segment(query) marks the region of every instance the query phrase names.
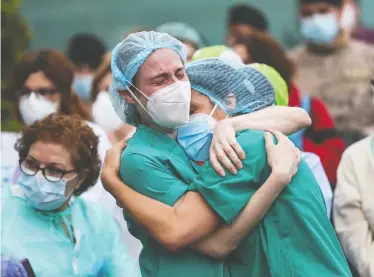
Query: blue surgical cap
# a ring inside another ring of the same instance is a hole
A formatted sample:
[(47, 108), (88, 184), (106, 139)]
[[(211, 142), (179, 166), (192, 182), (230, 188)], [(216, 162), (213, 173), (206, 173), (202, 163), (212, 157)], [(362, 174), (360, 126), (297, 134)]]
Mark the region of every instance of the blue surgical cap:
[(207, 96), (217, 105), (224, 110), (226, 114), (233, 115), (249, 113), (265, 108), (274, 104), (275, 95), (275, 91), (270, 81), (259, 71), (251, 67), (244, 65), (238, 67), (234, 67), (227, 62), (217, 58), (211, 58), (192, 62), (186, 65), (186, 71), (191, 83), (192, 88)]
[(172, 36), (183, 41), (189, 42), (195, 44), (197, 48), (203, 47), (202, 46), (202, 40), (199, 33), (193, 28), (185, 23), (181, 22), (168, 22), (156, 27), (156, 31), (160, 32), (167, 33)]
[(186, 60), (188, 51), (186, 46), (181, 42), (168, 34), (151, 31), (145, 31), (131, 34), (115, 47), (112, 53), (111, 70), (112, 68), (112, 83), (110, 89), (111, 100), (114, 108), (118, 116), (125, 122), (129, 124), (136, 125), (139, 123), (139, 118), (134, 105), (126, 102), (119, 92), (121, 90), (126, 90), (128, 86), (131, 86), (134, 76), (150, 54), (157, 49), (168, 48), (176, 51), (179, 55), (184, 64)]

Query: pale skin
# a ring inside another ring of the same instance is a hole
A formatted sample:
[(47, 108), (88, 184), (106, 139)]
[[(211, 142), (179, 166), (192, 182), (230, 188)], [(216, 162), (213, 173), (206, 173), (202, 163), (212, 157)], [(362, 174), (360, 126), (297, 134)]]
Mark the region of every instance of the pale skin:
[[(189, 245), (200, 240), (218, 229), (221, 223), (219, 217), (210, 208), (199, 193), (195, 192), (189, 192), (184, 195), (182, 200), (172, 207), (166, 205), (138, 193), (132, 194), (133, 190), (123, 184), (119, 178), (116, 170), (112, 169), (109, 162), (104, 164), (102, 175), (102, 180), (105, 187), (129, 213), (135, 217), (141, 225), (150, 232), (152, 236), (168, 249), (173, 251)], [(167, 49), (159, 49), (149, 56), (142, 66), (141, 66), (135, 79), (136, 86), (145, 94), (149, 96), (160, 88), (168, 86), (178, 80), (187, 80), (182, 63), (179, 57), (173, 50)], [(166, 133), (174, 139), (176, 135), (176, 130), (170, 130), (157, 126), (143, 109), (137, 103), (127, 91), (120, 91), (126, 101), (135, 105), (141, 117), (143, 124), (147, 125), (153, 128)], [(273, 168), (274, 173), (273, 177), (268, 180), (271, 184), (277, 187), (281, 187), (287, 184), (292, 175), (278, 175), (279, 172), (285, 173), (284, 169), (280, 170)], [(294, 146), (286, 139), (282, 140), (290, 144), (291, 148), (287, 148), (288, 152), (295, 153), (287, 156), (292, 158), (291, 164), (298, 164), (299, 156), (298, 152)], [(145, 107), (147, 103), (147, 99), (132, 89), (138, 98)], [(218, 115), (223, 112), (217, 111), (214, 116), (219, 120)], [(277, 162), (276, 165), (285, 165), (285, 162)], [(276, 148), (282, 149), (282, 145), (277, 145)], [(286, 172), (294, 172), (293, 169)], [(147, 206), (147, 210), (143, 209)], [(285, 157), (288, 155), (281, 155)], [(277, 190), (272, 189), (273, 192)]]

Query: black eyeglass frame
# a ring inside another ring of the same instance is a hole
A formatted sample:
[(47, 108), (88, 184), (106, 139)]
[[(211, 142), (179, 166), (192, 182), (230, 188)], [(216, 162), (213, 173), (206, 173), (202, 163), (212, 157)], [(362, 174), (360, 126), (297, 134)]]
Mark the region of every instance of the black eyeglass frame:
[[(58, 169), (60, 172), (61, 170), (61, 177), (57, 180), (52, 180), (48, 179), (52, 176), (46, 177), (49, 175), (46, 175), (45, 170), (49, 167), (40, 167), (40, 163), (36, 161), (35, 161), (37, 164), (37, 170), (32, 174), (29, 173), (24, 171), (22, 168), (22, 163), (28, 159), (26, 158), (23, 158), (19, 159), (19, 167), (22, 173), (29, 176), (34, 176), (40, 171), (42, 171), (42, 173), (45, 179), (51, 182), (58, 182), (62, 180), (65, 175), (73, 172), (77, 172), (77, 170), (75, 169), (69, 170), (67, 171)], [(56, 176), (55, 178), (57, 178)]]

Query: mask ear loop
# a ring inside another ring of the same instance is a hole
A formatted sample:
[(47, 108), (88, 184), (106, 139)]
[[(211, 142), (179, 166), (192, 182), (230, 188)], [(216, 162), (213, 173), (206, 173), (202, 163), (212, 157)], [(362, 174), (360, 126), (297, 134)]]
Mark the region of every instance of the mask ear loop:
[(211, 117), (213, 117), (213, 115), (216, 110), (218, 106), (217, 104), (216, 104), (209, 115)]
[[(133, 91), (132, 91), (128, 85), (126, 87), (129, 92), (135, 100), (143, 109), (154, 121), (155, 119), (148, 111), (141, 102), (135, 95)], [(147, 96), (139, 89), (130, 82), (125, 79), (125, 83), (126, 82), (133, 87), (140, 93), (149, 101), (150, 101), (149, 97)]]

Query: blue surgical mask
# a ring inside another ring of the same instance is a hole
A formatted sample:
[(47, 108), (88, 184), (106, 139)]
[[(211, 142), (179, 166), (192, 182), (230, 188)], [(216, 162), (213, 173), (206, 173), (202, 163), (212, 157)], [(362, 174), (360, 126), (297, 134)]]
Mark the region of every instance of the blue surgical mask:
[(24, 190), (24, 196), (27, 204), (34, 208), (38, 210), (45, 211), (52, 211), (57, 209), (61, 207), (69, 198), (72, 194), (74, 190), (71, 191), (68, 196), (65, 196), (65, 193), (67, 182), (75, 178), (76, 176), (72, 177), (68, 179), (64, 179), (64, 178), (57, 182), (49, 182), (40, 172), (34, 176), (29, 176), (23, 173), (21, 173), (19, 184)]
[(185, 126), (178, 128), (177, 141), (183, 148), (189, 158), (195, 161), (199, 161), (204, 162), (209, 160), (209, 151), (213, 136), (213, 129), (216, 123), (216, 121), (212, 116), (217, 107), (215, 106), (210, 115), (204, 114), (197, 114), (191, 115), (188, 124)]
[(87, 102), (90, 100), (91, 88), (93, 80), (93, 76), (91, 75), (78, 75), (80, 76), (76, 76), (73, 82), (73, 88), (77, 96), (82, 100)]
[(312, 16), (305, 18), (301, 20), (301, 32), (304, 38), (309, 41), (319, 44), (330, 44), (334, 42), (336, 38), (339, 33), (339, 26), (337, 17), (335, 13), (330, 13), (326, 14), (316, 14)]

